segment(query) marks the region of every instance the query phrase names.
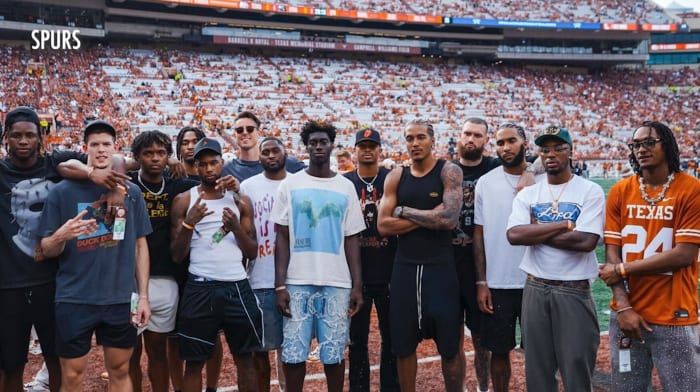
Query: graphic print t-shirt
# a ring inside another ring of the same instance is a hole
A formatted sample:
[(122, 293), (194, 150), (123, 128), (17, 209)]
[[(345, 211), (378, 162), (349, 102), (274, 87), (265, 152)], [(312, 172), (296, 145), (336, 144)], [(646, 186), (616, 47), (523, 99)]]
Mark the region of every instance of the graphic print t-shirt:
[[(668, 251), (680, 243), (700, 244), (700, 181), (685, 173), (676, 173), (675, 177), (663, 198), (653, 206), (642, 198), (637, 175), (621, 180), (612, 187), (608, 197), (605, 228), (605, 243), (621, 247), (623, 263), (632, 263), (661, 252)], [(630, 276), (628, 280), (630, 293), (629, 297), (634, 310), (650, 323), (662, 325), (697, 325), (698, 315), (698, 262), (694, 262), (686, 267), (670, 272), (640, 276)], [(613, 299), (611, 307), (618, 309)], [(651, 193), (650, 197), (656, 197), (657, 193)], [(693, 259), (698, 260), (697, 253)]]
[(57, 164), (72, 159), (84, 159), (84, 155), (71, 151), (53, 153), (39, 157), (35, 165), (28, 169), (16, 168), (9, 159), (0, 160), (0, 215), (2, 219), (0, 226), (0, 289), (27, 287), (48, 283), (55, 279), (56, 265), (53, 260), (44, 260), (40, 250), (40, 240), (39, 225), (41, 212), (49, 193), (61, 179), (56, 170)]
[[(512, 211), (508, 221), (507, 229), (520, 225), (530, 224), (533, 217), (539, 223), (544, 223), (568, 220), (575, 222), (575, 231), (594, 234), (603, 237), (605, 201), (604, 192), (599, 185), (574, 175), (568, 184), (549, 185), (546, 178), (518, 192), (513, 202)], [(544, 244), (527, 246), (520, 267), (525, 272), (544, 279), (561, 280), (572, 280), (595, 279), (598, 273), (597, 259), (594, 251), (586, 252), (563, 250)], [(553, 195), (558, 195), (556, 212), (554, 206), (555, 201)]]
[(129, 303), (132, 292), (136, 291), (135, 270), (136, 239), (151, 234), (151, 226), (142, 196), (138, 186), (128, 182), (128, 193), (123, 201), (126, 210), (125, 235), (123, 240), (113, 240), (113, 223), (105, 220), (106, 204), (106, 189), (87, 181), (63, 180), (50, 193), (41, 216), (40, 230), (42, 237), (49, 237), (66, 222), (85, 209), (89, 212), (82, 219), (95, 219), (99, 226), (96, 232), (66, 242), (64, 250), (58, 257), (58, 271), (56, 277), (56, 302), (104, 305)]
[(253, 217), (255, 229), (257, 233), (258, 250), (256, 259), (252, 261), (248, 271), (250, 284), (253, 289), (273, 288), (275, 275), (274, 255), (276, 236), (276, 225), (271, 221), (270, 216), (275, 195), (280, 183), (284, 180), (276, 180), (268, 179), (265, 175), (261, 173), (250, 178), (242, 182), (240, 186), (241, 194), (249, 196), (253, 206)]
[(352, 288), (352, 283), (344, 249), (344, 237), (354, 235), (366, 229), (360, 206), (353, 184), (340, 174), (330, 178), (311, 177), (305, 170), (287, 177), (280, 185), (274, 202), (271, 216), (275, 223), (289, 227), (290, 259), (287, 275), (286, 284), (330, 286), (345, 288)]

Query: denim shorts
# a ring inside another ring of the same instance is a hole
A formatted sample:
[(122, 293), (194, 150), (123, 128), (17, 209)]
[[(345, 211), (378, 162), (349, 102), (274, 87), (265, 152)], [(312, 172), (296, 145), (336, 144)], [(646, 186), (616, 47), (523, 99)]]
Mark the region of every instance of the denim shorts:
[(351, 289), (326, 286), (304, 285), (286, 285), (290, 296), (290, 306), (291, 318), (284, 318), (282, 353), (282, 362), (291, 364), (302, 363), (306, 361), (309, 351), (311, 339), (315, 335), (318, 341), (320, 350), (320, 359), (323, 364), (339, 364), (344, 358), (344, 352), (349, 336), (350, 319), (348, 315), (348, 311)]
[(276, 297), (274, 289), (255, 289), (254, 292), (262, 312), (263, 327), (264, 331), (263, 338), (263, 345), (261, 351), (268, 351), (275, 350), (281, 347), (283, 338), (282, 329), (283, 317), (279, 312), (276, 306)]

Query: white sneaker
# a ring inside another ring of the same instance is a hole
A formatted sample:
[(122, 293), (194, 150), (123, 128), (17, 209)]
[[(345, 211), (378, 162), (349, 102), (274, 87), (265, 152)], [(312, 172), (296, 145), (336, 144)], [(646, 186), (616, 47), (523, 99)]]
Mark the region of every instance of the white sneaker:
[(317, 346), (309, 353), (307, 360), (311, 362), (318, 362), (320, 359), (320, 348), (321, 347)]
[(24, 384), (24, 388), (25, 392), (40, 392), (49, 391), (49, 386), (41, 382), (35, 381), (33, 381), (28, 383)]
[(41, 355), (42, 353), (42, 351), (40, 343), (38, 341), (34, 341), (29, 345), (29, 349), (28, 350), (30, 354), (37, 355)]

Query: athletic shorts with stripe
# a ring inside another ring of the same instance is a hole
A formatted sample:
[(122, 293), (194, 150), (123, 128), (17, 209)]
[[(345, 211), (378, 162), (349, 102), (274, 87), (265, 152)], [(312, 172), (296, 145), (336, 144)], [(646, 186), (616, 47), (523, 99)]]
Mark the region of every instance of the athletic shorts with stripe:
[(202, 361), (211, 358), (219, 329), (223, 329), (231, 352), (234, 354), (251, 352), (260, 350), (264, 337), (264, 330), (262, 322), (262, 312), (247, 279), (232, 282), (214, 281), (196, 281), (191, 276), (187, 282), (180, 303), (177, 324), (177, 329), (180, 340), (180, 355), (183, 360)]

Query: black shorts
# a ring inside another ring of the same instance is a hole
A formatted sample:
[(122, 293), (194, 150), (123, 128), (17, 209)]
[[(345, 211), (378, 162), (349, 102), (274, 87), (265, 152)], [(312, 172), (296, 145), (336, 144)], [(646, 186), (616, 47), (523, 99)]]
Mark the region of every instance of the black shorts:
[(434, 339), (440, 355), (448, 360), (458, 353), (461, 334), (462, 320), (459, 303), (459, 289), (452, 262), (446, 263), (419, 265), (403, 263), (397, 260), (393, 267), (390, 296), (390, 327), (392, 350), (397, 357), (404, 357), (414, 353), (419, 342), (423, 339)]
[(251, 352), (261, 350), (263, 338), (262, 313), (247, 279), (234, 282), (208, 281), (204, 282), (194, 281), (191, 277), (187, 282), (180, 304), (178, 314), (177, 329), (180, 340), (180, 355), (182, 359), (193, 361), (203, 361), (210, 358), (220, 329), (224, 331), (230, 351), (234, 354)]
[(54, 311), (55, 283), (51, 282), (44, 284), (25, 288), (7, 289), (0, 289), (0, 321), (2, 325), (0, 329), (0, 369), (10, 372), (21, 368), (27, 361), (28, 347), (32, 325), (34, 325), (41, 344), (43, 356), (51, 358), (56, 357), (55, 336), (55, 315)]
[(520, 323), (522, 303), (523, 289), (490, 289), (491, 293), (494, 312), (493, 314), (483, 314), (481, 317), (481, 346), (492, 352), (499, 353), (507, 353), (516, 347), (516, 323)]
[(476, 284), (476, 269), (471, 247), (454, 247), (455, 255), (455, 262), (460, 291), (461, 304), (463, 312), (464, 322), (471, 332), (472, 335), (479, 335), (481, 322), (480, 318), (483, 314), (478, 307)]
[(136, 343), (137, 329), (130, 321), (130, 304), (98, 305), (66, 303), (56, 303), (56, 325), (57, 353), (62, 358), (78, 358), (87, 354), (91, 347), (93, 331), (95, 333), (97, 344), (109, 347), (129, 349), (134, 347)]

